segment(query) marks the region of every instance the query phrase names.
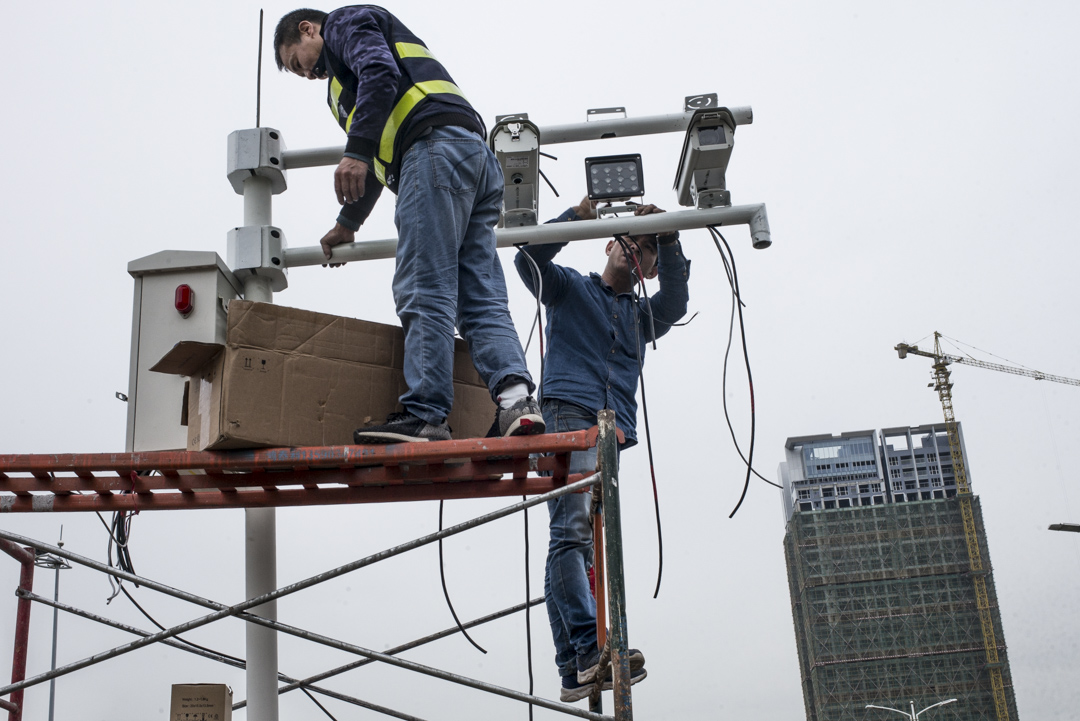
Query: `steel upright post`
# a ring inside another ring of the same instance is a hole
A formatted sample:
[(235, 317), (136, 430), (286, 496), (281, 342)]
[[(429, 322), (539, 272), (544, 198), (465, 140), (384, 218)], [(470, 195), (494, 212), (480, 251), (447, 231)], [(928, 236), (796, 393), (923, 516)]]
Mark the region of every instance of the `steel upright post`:
[(602, 410), (598, 415), (599, 438), (598, 442), (603, 493), (603, 512), (610, 629), (608, 637), (611, 653), (611, 661), (614, 691), (614, 718), (618, 721), (631, 721), (633, 717), (631, 701), (625, 590), (618, 478), (618, 453), (615, 414), (613, 410)]
[[(17, 606), (11, 679), (13, 684), (21, 682), (25, 679), (31, 608), (31, 601), (20, 597)], [(5, 540), (0, 542), (0, 549), (21, 563), (19, 588), (32, 592), (35, 563), (35, 551), (31, 548), (25, 548)], [(1, 707), (9, 711), (8, 721), (21, 721), (22, 717), (24, 691), (20, 689), (11, 693), (10, 699), (3, 702)]]
[[(246, 626), (246, 656), (248, 660), (246, 674), (249, 717), (261, 721), (278, 721), (278, 654), (277, 631), (250, 623)], [(245, 573), (247, 598), (253, 598), (276, 590), (276, 508), (254, 508), (245, 510)], [(244, 180), (244, 226), (269, 226), (272, 222), (271, 208), (272, 188), (270, 179), (254, 175)], [(267, 277), (249, 274), (243, 279), (245, 300), (262, 302), (272, 302), (271, 282)], [(252, 613), (273, 621), (277, 621), (276, 600), (252, 609)]]

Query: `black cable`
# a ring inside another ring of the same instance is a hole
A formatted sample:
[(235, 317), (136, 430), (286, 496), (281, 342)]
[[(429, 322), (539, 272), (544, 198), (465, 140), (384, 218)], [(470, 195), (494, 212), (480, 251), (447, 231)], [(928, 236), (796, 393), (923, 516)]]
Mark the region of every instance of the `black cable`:
[(132, 563), (129, 548), (131, 515), (124, 511), (120, 511), (113, 514), (113, 535), (117, 542), (117, 564), (120, 569), (137, 576)]
[(751, 420), (750, 439), (747, 456), (745, 460), (747, 471), (743, 488), (739, 500), (729, 516), (730, 519), (737, 513), (745, 498), (749, 485), (753, 468), (752, 464), (756, 435), (756, 412), (751, 368), (748, 355), (744, 319), (742, 311), (743, 306), (734, 258), (730, 247), (723, 235), (713, 226), (707, 226), (719, 250), (720, 248), (717, 238), (723, 242), (730, 260), (731, 284), (735, 305), (738, 311), (744, 362), (747, 374), (750, 399)]
[[(534, 695), (534, 677), (532, 659), (531, 614), (531, 607), (528, 603), (531, 599), (531, 593), (529, 573), (529, 537), (528, 508), (524, 508), (523, 513), (524, 522), (525, 576), (525, 591), (526, 599), (525, 616), (526, 632), (527, 664), (529, 680), (529, 694)], [(528, 705), (530, 721), (533, 719), (533, 703)], [(522, 501), (527, 500), (526, 496), (522, 496)]]
[(559, 194), (551, 182), (543, 171), (538, 168), (538, 172), (541, 178), (545, 181), (556, 197), (559, 197)]
[[(672, 323), (666, 323), (670, 327), (681, 327), (689, 325), (698, 315), (698, 312), (694, 312), (692, 316), (687, 320), (682, 322)], [(665, 323), (662, 320), (661, 323)]]
[[(457, 626), (466, 639), (476, 648), (486, 655), (487, 651), (476, 642), (467, 632), (461, 623), (456, 613), (448, 592), (445, 576), (443, 545), (443, 540), (441, 537), (438, 542), (440, 575), (442, 588), (447, 605)], [(439, 518), (438, 529), (441, 533), (443, 529), (443, 515), (444, 501), (440, 500), (439, 507)]]
[(655, 324), (651, 307), (645, 286), (645, 280), (639, 263), (636, 256), (630, 251), (627, 243), (623, 236), (616, 235), (615, 238), (621, 248), (631, 267), (631, 272), (644, 298), (646, 311), (649, 318), (653, 350), (656, 350), (656, 339)]
[[(646, 393), (640, 344), (639, 300), (636, 296), (633, 304), (635, 336), (634, 343), (639, 372), (639, 381), (641, 386), (643, 418), (645, 425), (646, 441), (654, 499), (658, 546), (658, 576), (653, 598), (657, 598), (662, 581), (663, 563), (662, 525), (660, 513), (651, 436), (651, 429), (648, 416)], [(644, 278), (639, 265), (625, 242), (620, 236), (615, 236), (628, 262), (632, 262), (641, 290), (644, 295)], [(649, 316), (654, 351), (656, 347), (655, 323), (652, 323), (653, 315), (646, 295), (646, 310)]]
[[(246, 660), (191, 642), (177, 635), (172, 638), (178, 642), (190, 647), (207, 652), (241, 665), (246, 668)], [(144, 609), (124, 587), (119, 588), (132, 604), (158, 629), (163, 631), (167, 629)], [(338, 720), (316, 699), (312, 695), (305, 686), (299, 686), (301, 690), (328, 716), (335, 721)]]
[(722, 372), (722, 404), (725, 420), (735, 448), (741, 459), (759, 479), (770, 485), (782, 489), (782, 485), (767, 479), (754, 469), (750, 465), (742, 451), (732, 424), (726, 400), (726, 386), (728, 362), (733, 336), (733, 331), (736, 303), (745, 306), (736, 293), (730, 265), (726, 256), (719, 244), (717, 238), (713, 235), (713, 240), (716, 245), (722, 259), (729, 282), (732, 288), (732, 305), (729, 320), (729, 332), (727, 345), (725, 351)]
[[(121, 570), (136, 575), (128, 550), (131, 516), (124, 512), (113, 513), (112, 524), (107, 523), (100, 512), (95, 512), (109, 535), (109, 543), (107, 547), (107, 565), (113, 568), (113, 545), (117, 547), (117, 558), (115, 566)], [(123, 579), (107, 576), (111, 591), (111, 593), (106, 600), (107, 605), (118, 596), (123, 585)], [(135, 586), (140, 587), (136, 581)]]
[[(543, 281), (542, 274), (536, 261), (522, 248), (518, 249), (527, 260), (533, 277), (536, 294), (537, 308), (533, 327), (539, 329), (540, 359), (540, 379), (536, 396), (538, 403), (542, 403), (542, 396), (545, 362), (542, 317), (542, 303)], [(526, 601), (525, 616), (526, 632), (527, 664), (529, 679), (529, 695), (534, 693), (534, 674), (532, 662), (531, 607), (528, 602), (531, 598), (531, 591), (529, 573), (529, 553), (530, 555), (528, 516), (528, 509), (524, 509), (525, 559), (525, 581)], [(534, 712), (533, 705), (529, 703), (529, 719), (532, 721)], [(529, 342), (531, 343), (532, 332), (531, 330)]]
[(545, 355), (542, 316), (543, 305), (541, 299), (543, 291), (543, 277), (538, 265), (531, 255), (524, 250), (524, 246), (518, 246), (519, 250), (529, 263), (534, 280), (535, 293), (537, 308), (528, 341), (525, 348), (526, 353), (531, 343), (533, 333), (539, 326), (540, 362), (540, 380), (536, 396), (538, 404), (542, 404), (542, 395), (545, 365)]
[(314, 697), (306, 687), (302, 686), (301, 685), (300, 689), (303, 693), (325, 713), (328, 717), (334, 721), (338, 720)]
[[(187, 640), (177, 635), (174, 639), (188, 646), (246, 665), (246, 660), (212, 649), (208, 648)], [(128, 599), (154, 626), (163, 631), (167, 629), (145, 610), (123, 586), (119, 589)]]
[(651, 432), (648, 415), (645, 385), (638, 333), (637, 305), (635, 302), (635, 347), (637, 354), (640, 381), (642, 393), (642, 405), (646, 436), (646, 442), (653, 488), (658, 547), (658, 574), (653, 599), (657, 598), (661, 584), (663, 568), (663, 553), (662, 530), (657, 487), (654, 468), (653, 450), (651, 440)]

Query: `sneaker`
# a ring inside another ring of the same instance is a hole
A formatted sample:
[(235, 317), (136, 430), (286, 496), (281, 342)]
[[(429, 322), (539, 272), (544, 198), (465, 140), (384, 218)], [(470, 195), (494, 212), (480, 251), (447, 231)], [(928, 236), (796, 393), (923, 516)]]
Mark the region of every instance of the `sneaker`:
[[(631, 686), (643, 680), (647, 677), (647, 670), (643, 667), (639, 667), (635, 670), (632, 666), (630, 673), (630, 684)], [(601, 683), (601, 691), (608, 691), (613, 690), (614, 686), (613, 680), (609, 678)]]
[(591, 694), (595, 687), (595, 683), (579, 683), (574, 675), (562, 676), (562, 687), (560, 693), (560, 700), (565, 703), (575, 702), (586, 698)]
[(445, 421), (438, 425), (433, 425), (408, 412), (399, 412), (389, 414), (386, 424), (364, 427), (354, 431), (354, 442), (359, 445), (410, 442), (443, 441), (452, 439), (449, 427)]
[(547, 429), (539, 406), (533, 397), (529, 396), (520, 400), (507, 409), (499, 406), (489, 436), (501, 437), (544, 434)]
[[(600, 649), (595, 649), (591, 653), (577, 657), (578, 671), (577, 678), (580, 683), (590, 683), (595, 681), (600, 671), (599, 662), (601, 654)], [(643, 669), (645, 661), (642, 651), (635, 649), (628, 649), (628, 658), (632, 676), (635, 671)], [(607, 665), (604, 670), (604, 679), (609, 681), (611, 676), (610, 665)]]

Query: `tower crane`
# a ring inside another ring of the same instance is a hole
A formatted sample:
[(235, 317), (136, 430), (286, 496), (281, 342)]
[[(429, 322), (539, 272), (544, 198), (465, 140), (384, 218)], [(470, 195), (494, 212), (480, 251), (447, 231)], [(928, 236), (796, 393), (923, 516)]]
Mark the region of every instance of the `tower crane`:
[[(941, 334), (935, 331), (935, 352), (922, 351), (916, 346), (901, 343), (895, 346), (900, 358), (904, 359), (910, 353), (942, 361), (944, 364), (957, 363), (1033, 378), (1037, 380), (1046, 380), (1071, 385), (1080, 386), (1080, 380), (1043, 373), (1038, 371), (982, 361), (976, 359), (946, 354), (941, 351), (940, 340)], [(949, 374), (946, 370), (946, 379)]]
[(1080, 386), (1080, 380), (1046, 374), (1036, 371), (1008, 366), (944, 353), (941, 347), (941, 333), (934, 331), (934, 352), (922, 350), (917, 346), (901, 343), (895, 346), (901, 360), (912, 354), (931, 358), (934, 362), (932, 368), (933, 383), (929, 385), (938, 393), (943, 409), (954, 469), (958, 498), (963, 522), (977, 604), (995, 705), (997, 721), (1009, 721), (1009, 712), (1004, 691), (995, 633), (985, 582), (986, 570), (983, 565), (971, 503), (971, 490), (960, 445), (957, 425), (953, 408), (949, 364), (958, 363), (1044, 380)]

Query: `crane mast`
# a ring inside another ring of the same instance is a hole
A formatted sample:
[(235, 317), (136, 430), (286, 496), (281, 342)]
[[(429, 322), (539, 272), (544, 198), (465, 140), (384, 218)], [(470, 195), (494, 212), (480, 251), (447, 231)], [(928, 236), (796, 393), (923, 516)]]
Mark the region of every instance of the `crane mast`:
[(985, 582), (986, 570), (983, 564), (971, 503), (971, 487), (968, 479), (953, 407), (949, 365), (956, 357), (947, 356), (941, 351), (940, 333), (935, 332), (935, 353), (918, 350), (917, 346), (899, 344), (895, 347), (902, 360), (909, 353), (932, 358), (933, 389), (937, 392), (942, 405), (951, 452), (957, 488), (957, 496), (961, 512), (971, 571), (995, 706), (997, 721), (1009, 721), (1009, 714), (1002, 677), (995, 631)]
[(931, 385), (938, 394), (943, 410), (953, 462), (958, 498), (963, 522), (973, 582), (998, 721), (1008, 721), (1009, 716), (1002, 678), (996, 638), (985, 581), (987, 571), (984, 567), (971, 504), (971, 489), (960, 444), (958, 428), (953, 407), (949, 365), (956, 363), (1070, 385), (1080, 386), (1080, 380), (953, 355), (945, 354), (941, 347), (941, 333), (934, 332), (934, 352), (923, 351), (916, 346), (901, 343), (894, 347), (902, 360), (909, 354), (927, 357), (933, 360), (932, 373), (934, 381)]

